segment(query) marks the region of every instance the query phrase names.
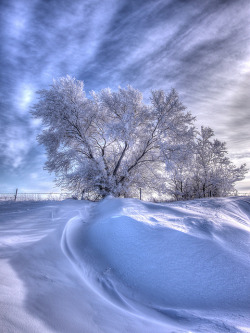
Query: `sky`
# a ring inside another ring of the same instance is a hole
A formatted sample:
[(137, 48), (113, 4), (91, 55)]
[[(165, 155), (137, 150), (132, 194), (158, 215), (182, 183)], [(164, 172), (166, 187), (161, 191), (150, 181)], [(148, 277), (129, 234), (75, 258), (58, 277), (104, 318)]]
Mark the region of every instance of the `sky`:
[[(99, 90), (108, 87), (115, 90), (120, 86), (124, 87), (129, 84), (143, 92), (147, 96), (151, 89), (163, 89), (167, 91), (173, 87), (178, 91), (181, 100), (196, 118), (196, 126), (211, 126), (219, 140), (226, 141), (230, 158), (238, 166), (245, 162), (250, 169), (250, 0), (31, 0), (0, 0), (0, 68), (0, 192), (13, 192), (17, 188), (22, 192), (45, 192), (58, 191), (53, 182), (54, 176), (47, 173), (43, 168), (46, 157), (44, 148), (37, 143), (36, 136), (41, 130), (40, 122), (32, 118), (29, 112), (30, 108), (37, 100), (36, 90), (48, 88), (54, 78), (70, 75), (84, 81), (86, 91)], [(250, 192), (250, 172), (244, 181), (238, 183), (237, 188), (240, 192)]]

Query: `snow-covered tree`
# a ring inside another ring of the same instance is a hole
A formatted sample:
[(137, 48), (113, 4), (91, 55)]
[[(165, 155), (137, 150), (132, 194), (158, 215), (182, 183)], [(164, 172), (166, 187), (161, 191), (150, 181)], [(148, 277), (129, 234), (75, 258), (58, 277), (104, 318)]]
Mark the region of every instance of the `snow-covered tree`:
[(41, 119), (44, 127), (43, 131), (38, 137), (39, 142), (45, 146), (47, 154), (46, 170), (55, 173), (57, 184), (85, 197), (100, 198), (110, 194), (117, 196), (137, 196), (139, 186), (146, 192), (160, 192), (165, 191), (165, 168), (171, 169), (176, 161), (180, 161), (187, 143), (192, 141), (194, 130), (192, 124), (194, 119), (180, 101), (177, 92), (173, 89), (167, 94), (160, 90), (152, 92), (151, 105), (144, 104), (141, 92), (129, 86), (125, 89), (119, 88), (118, 92), (113, 92), (109, 89), (105, 89), (97, 93), (91, 91), (91, 97), (87, 98), (83, 88), (84, 83), (68, 76), (54, 81), (50, 88), (39, 91), (40, 98), (37, 104), (33, 106), (32, 111), (33, 116)]
[(119, 88), (117, 92), (113, 92), (109, 89), (105, 89), (97, 93), (92, 91), (87, 99), (82, 82), (68, 76), (54, 81), (50, 88), (39, 91), (40, 98), (37, 104), (33, 106), (32, 111), (33, 116), (41, 119), (44, 127), (42, 132), (38, 137), (39, 142), (45, 146), (47, 153), (47, 161), (45, 167), (48, 171), (55, 173), (57, 185), (67, 189), (82, 197), (95, 199), (104, 197), (109, 194), (116, 196), (137, 197), (139, 192), (139, 188), (143, 188), (143, 193), (160, 194), (168, 192), (178, 200), (214, 196), (225, 196), (233, 192), (235, 183), (243, 179), (247, 170), (245, 165), (238, 167), (234, 166), (227, 156), (226, 143), (210, 139), (215, 135), (210, 127), (201, 127), (200, 132), (194, 129), (193, 124), (194, 119), (180, 101), (177, 92), (173, 89), (167, 94), (161, 90), (153, 91), (151, 95), (151, 104), (144, 104), (141, 92), (129, 86), (125, 89)]
[(235, 190), (235, 183), (243, 179), (247, 171), (245, 163), (239, 167), (237, 167), (231, 162), (227, 155), (226, 143), (216, 139), (212, 140), (214, 133), (212, 129), (208, 127), (201, 127), (201, 131), (196, 131), (196, 135), (193, 144), (191, 144), (192, 148), (188, 150), (188, 155), (180, 161), (175, 161), (175, 165), (173, 169), (169, 174), (169, 178), (168, 193), (174, 196), (176, 200), (210, 197), (226, 196), (232, 194)]
[(212, 142), (211, 138), (215, 135), (212, 129), (208, 127), (201, 127), (201, 131), (198, 133), (195, 154), (195, 169), (194, 167), (195, 190), (196, 196), (200, 197), (217, 196), (226, 196), (235, 191), (235, 183), (240, 180), (243, 180), (247, 171), (245, 163), (239, 167), (236, 167), (230, 160), (227, 155), (226, 143), (215, 139)]
[(194, 140), (190, 140), (186, 145), (184, 151), (180, 154), (180, 158), (172, 161), (172, 167), (168, 170), (167, 177), (167, 190), (168, 194), (172, 196), (176, 200), (183, 200), (192, 198), (193, 184), (193, 178), (192, 180), (193, 175), (192, 173), (194, 169), (194, 154), (195, 144)]

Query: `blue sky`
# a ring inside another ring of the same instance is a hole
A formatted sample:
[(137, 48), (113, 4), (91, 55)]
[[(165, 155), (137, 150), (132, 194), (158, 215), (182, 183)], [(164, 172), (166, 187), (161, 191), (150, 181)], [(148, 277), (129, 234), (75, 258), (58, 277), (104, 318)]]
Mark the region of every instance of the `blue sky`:
[[(86, 91), (97, 90), (107, 87), (114, 89), (129, 84), (141, 90), (147, 95), (151, 89), (161, 88), (167, 90), (172, 87), (176, 88), (183, 102), (197, 119), (197, 125), (212, 126), (218, 139), (226, 141), (230, 156), (237, 165), (245, 163), (250, 166), (250, 2), (246, 0), (151, 0), (136, 0), (132, 1), (120, 0), (71, 0), (2, 0), (0, 6), (1, 44), (0, 57), (1, 69), (0, 78), (1, 88), (0, 111), (0, 192), (13, 192), (17, 186), (22, 192), (45, 192), (55, 190), (52, 176), (42, 169), (46, 157), (43, 148), (36, 143), (36, 136), (41, 128), (41, 124), (30, 117), (29, 108), (36, 100), (36, 91), (49, 86), (54, 78), (64, 76), (68, 74), (84, 81)], [(242, 192), (250, 192), (250, 176), (237, 187)]]

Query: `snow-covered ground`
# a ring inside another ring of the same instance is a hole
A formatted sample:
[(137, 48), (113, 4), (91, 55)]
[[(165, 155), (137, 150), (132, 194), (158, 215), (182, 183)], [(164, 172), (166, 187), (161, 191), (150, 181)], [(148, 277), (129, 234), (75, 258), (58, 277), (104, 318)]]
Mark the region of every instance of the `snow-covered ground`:
[(137, 200), (108, 198), (99, 203), (68, 200), (61, 202), (0, 202), (0, 332), (73, 332), (89, 333), (104, 332), (109, 333), (122, 332), (165, 332), (250, 332), (250, 198), (207, 199), (163, 204), (146, 203)]

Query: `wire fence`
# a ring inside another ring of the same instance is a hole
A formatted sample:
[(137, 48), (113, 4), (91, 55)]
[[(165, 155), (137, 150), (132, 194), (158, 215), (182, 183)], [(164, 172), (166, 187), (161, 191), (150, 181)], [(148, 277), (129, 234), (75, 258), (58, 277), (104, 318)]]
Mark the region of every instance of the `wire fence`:
[(72, 193), (52, 193), (54, 192), (48, 193), (20, 193), (16, 191), (16, 193), (0, 193), (0, 201), (46, 201), (53, 200), (60, 201), (64, 200), (68, 198), (72, 198)]
[[(18, 188), (15, 193), (0, 193), (0, 201), (54, 201), (61, 201), (69, 198), (73, 198), (73, 194), (71, 193), (59, 193), (55, 192), (45, 193), (22, 193), (18, 192)], [(250, 196), (250, 192), (238, 192), (237, 191), (236, 196)], [(140, 200), (141, 198), (141, 191), (140, 193)], [(174, 201), (173, 198), (172, 200), (168, 200), (170, 201)]]
[(250, 193), (237, 192), (237, 196), (250, 196)]

